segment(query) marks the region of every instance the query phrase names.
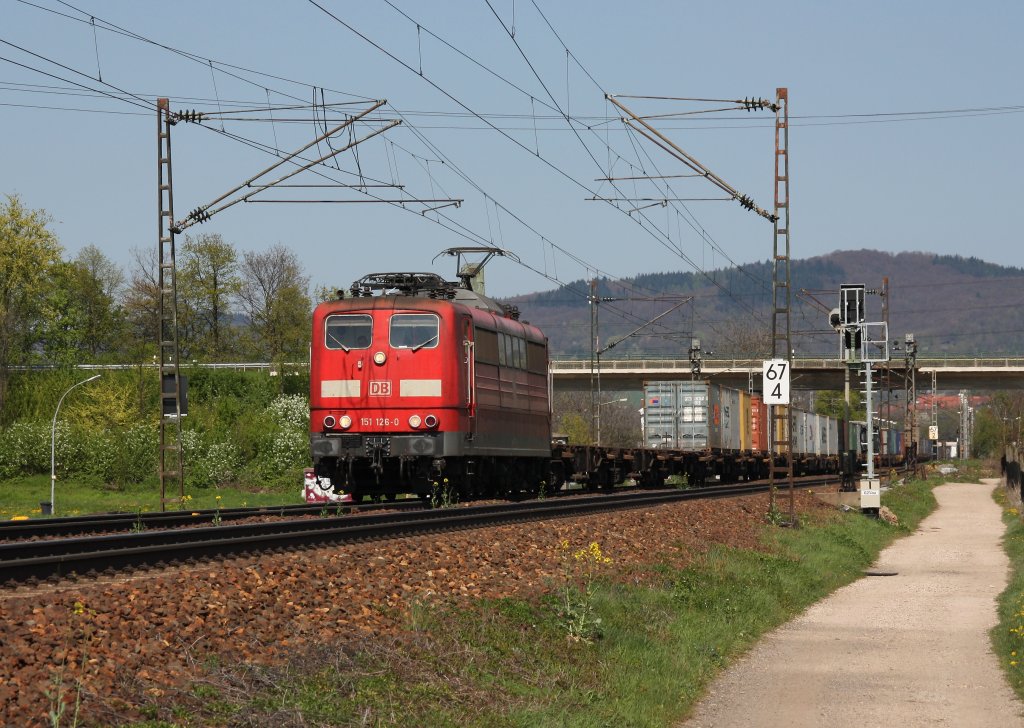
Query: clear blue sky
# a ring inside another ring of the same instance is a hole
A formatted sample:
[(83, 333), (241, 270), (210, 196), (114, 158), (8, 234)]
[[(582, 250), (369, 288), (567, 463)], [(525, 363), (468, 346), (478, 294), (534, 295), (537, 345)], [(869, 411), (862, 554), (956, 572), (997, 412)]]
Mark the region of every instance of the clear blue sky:
[[(153, 111), (76, 87), (152, 99), (168, 95), (174, 109), (224, 110), (309, 103), (317, 86), (328, 105), (366, 98), (388, 100), (381, 118), (403, 118), (404, 124), (358, 147), (363, 179), (402, 183), (407, 197), (463, 199), (463, 206), (422, 214), (423, 204), (237, 205), (189, 232), (218, 233), (244, 251), (285, 243), (298, 253), (316, 284), (345, 286), (366, 273), (384, 270), (432, 270), (451, 276), (451, 260), (430, 261), (444, 248), (490, 241), (516, 252), (525, 265), (498, 261), (488, 269), (488, 289), (499, 296), (541, 290), (601, 272), (616, 276), (741, 264), (770, 257), (773, 227), (732, 201), (689, 202), (624, 214), (643, 203), (611, 205), (585, 198), (619, 194), (595, 178), (688, 172), (658, 148), (626, 133), (603, 93), (734, 99), (753, 95), (773, 99), (777, 86), (790, 89), (793, 257), (806, 258), (840, 249), (927, 250), (1024, 267), (1020, 219), (1024, 133), (1024, 4), (1020, 0), (964, 2), (608, 2), (505, 0), (317, 2), (353, 28), (347, 28), (310, 2), (154, 2), (147, 0), (0, 0), (0, 130), (0, 194), (19, 194), (27, 206), (49, 210), (69, 256), (90, 242), (127, 267), (131, 247), (156, 247), (156, 120)], [(773, 115), (732, 112), (656, 122), (675, 142), (764, 208), (772, 208)], [(216, 197), (268, 165), (274, 156), (194, 125), (178, 124), (173, 133), (176, 218)], [(225, 132), (290, 151), (313, 139), (312, 111), (307, 109), (252, 114), (263, 121), (224, 121)], [(623, 183), (619, 190), (634, 197), (716, 197), (722, 194), (704, 180), (678, 179), (668, 193), (649, 182)], [(263, 197), (358, 198), (354, 190), (288, 189)], [(691, 104), (626, 100), (642, 113), (669, 113), (707, 108)], [(358, 181), (357, 159), (345, 152), (331, 179)], [(109, 23), (199, 59), (111, 32)], [(394, 200), (400, 191), (373, 187), (373, 195)], [(405, 67), (351, 30), (356, 30), (406, 63)], [(330, 107), (328, 124), (350, 107)], [(326, 178), (306, 175), (291, 180), (324, 183)], [(434, 220), (467, 233), (462, 238)]]

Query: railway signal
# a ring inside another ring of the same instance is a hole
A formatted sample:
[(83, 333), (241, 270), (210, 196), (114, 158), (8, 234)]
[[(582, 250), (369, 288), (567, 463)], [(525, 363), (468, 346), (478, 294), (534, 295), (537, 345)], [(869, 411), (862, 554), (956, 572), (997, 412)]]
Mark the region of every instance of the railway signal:
[[(874, 377), (873, 364), (888, 364), (890, 356), (887, 322), (866, 322), (866, 287), (862, 284), (841, 284), (839, 294), (839, 308), (840, 358), (850, 366), (861, 365), (866, 406), (866, 441), (867, 455), (866, 460), (867, 472), (860, 482), (862, 512), (876, 516), (880, 508), (880, 482), (874, 470), (874, 411), (873, 407), (874, 387)], [(834, 316), (830, 313), (830, 324)]]

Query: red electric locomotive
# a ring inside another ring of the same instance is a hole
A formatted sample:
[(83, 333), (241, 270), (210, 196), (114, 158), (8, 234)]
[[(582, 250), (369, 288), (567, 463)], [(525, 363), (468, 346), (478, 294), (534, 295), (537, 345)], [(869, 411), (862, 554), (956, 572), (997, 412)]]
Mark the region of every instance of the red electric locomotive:
[(551, 455), (550, 430), (551, 422), (547, 340), (540, 330), (518, 320), (511, 310), (472, 290), (469, 275), (456, 284), (431, 273), (386, 273), (369, 275), (356, 282), (344, 297), (318, 305), (314, 312), (311, 353), (310, 438), (314, 466), (306, 482), (306, 500), (331, 500), (414, 493), (426, 498), (444, 491), (464, 498), (508, 495), (535, 490), (547, 476)]

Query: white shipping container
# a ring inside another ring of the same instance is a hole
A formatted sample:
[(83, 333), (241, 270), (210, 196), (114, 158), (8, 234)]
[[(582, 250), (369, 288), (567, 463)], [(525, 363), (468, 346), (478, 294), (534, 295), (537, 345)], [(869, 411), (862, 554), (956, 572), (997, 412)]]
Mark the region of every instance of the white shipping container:
[(709, 444), (712, 448), (727, 451), (734, 451), (741, 449), (741, 439), (740, 428), (743, 420), (739, 411), (741, 399), (739, 390), (711, 384), (711, 407), (709, 413)]

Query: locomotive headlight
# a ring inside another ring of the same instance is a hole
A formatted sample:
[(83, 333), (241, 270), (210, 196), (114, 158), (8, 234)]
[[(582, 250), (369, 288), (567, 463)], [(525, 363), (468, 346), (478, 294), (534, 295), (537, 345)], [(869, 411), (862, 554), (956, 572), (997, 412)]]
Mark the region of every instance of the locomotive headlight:
[(387, 358), (386, 353), (382, 351), (377, 351), (379, 352), (374, 353), (373, 358), (374, 363), (378, 365), (383, 365)]
[(342, 429), (347, 429), (351, 427), (352, 423), (352, 418), (347, 415), (343, 415), (340, 419), (339, 423)]
[(420, 416), (415, 414), (410, 416), (408, 421), (411, 428), (416, 429), (420, 427), (422, 423)]
[(323, 424), (326, 429), (332, 429), (336, 426), (336, 421), (335, 417), (331, 415), (326, 415), (323, 420)]
[(438, 419), (435, 415), (429, 414), (423, 419), (424, 425), (428, 428), (433, 428), (437, 427), (438, 423)]

